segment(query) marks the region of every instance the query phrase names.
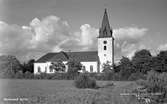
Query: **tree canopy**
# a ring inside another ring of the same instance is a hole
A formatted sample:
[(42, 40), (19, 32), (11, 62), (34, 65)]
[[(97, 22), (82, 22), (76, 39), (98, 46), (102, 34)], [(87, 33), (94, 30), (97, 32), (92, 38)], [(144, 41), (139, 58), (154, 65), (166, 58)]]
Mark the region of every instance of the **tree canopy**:
[(56, 62), (52, 62), (50, 68), (56, 71), (57, 72), (65, 72), (65, 64), (60, 60)]
[(15, 56), (9, 55), (2, 55), (4, 56), (0, 56), (0, 74), (3, 75), (7, 75), (11, 73), (15, 73), (19, 71), (22, 71), (20, 62), (19, 61)]
[(112, 64), (111, 66), (110, 62), (106, 61), (108, 62), (104, 63), (102, 67), (103, 67), (103, 71), (102, 72), (108, 73), (113, 71), (112, 68)]
[(29, 72), (33, 73), (34, 71), (34, 65), (35, 59), (30, 59), (30, 61), (29, 59), (27, 63), (24, 62), (22, 65), (22, 69), (23, 73), (28, 72)]
[(0, 64), (1, 70), (11, 70), (15, 72), (19, 71), (20, 69), (21, 71), (21, 65), (19, 61), (15, 56), (9, 55), (2, 55), (4, 56), (0, 56)]
[(82, 64), (78, 61), (74, 59), (70, 59), (67, 64), (68, 66), (68, 72), (71, 73), (78, 73), (81, 69), (82, 71)]
[(152, 58), (152, 62), (151, 66), (152, 70), (154, 70), (160, 72), (167, 72), (167, 51), (161, 51), (158, 55)]
[(119, 68), (120, 72), (119, 72), (122, 77), (122, 79), (128, 79), (128, 78), (132, 72), (133, 73), (135, 71), (133, 66), (132, 63), (129, 58), (125, 57), (122, 57), (121, 61), (120, 59)]
[(151, 65), (152, 56), (149, 50), (143, 49), (141, 50), (136, 52), (134, 56), (132, 58), (132, 63), (135, 68), (136, 71), (139, 71), (143, 73), (146, 73), (151, 70), (150, 64)]

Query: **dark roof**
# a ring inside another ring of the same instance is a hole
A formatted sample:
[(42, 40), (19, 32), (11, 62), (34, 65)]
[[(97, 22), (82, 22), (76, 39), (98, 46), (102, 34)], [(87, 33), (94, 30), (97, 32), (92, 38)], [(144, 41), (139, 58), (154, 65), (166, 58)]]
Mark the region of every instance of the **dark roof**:
[(112, 29), (110, 27), (109, 21), (107, 13), (107, 9), (105, 9), (104, 16), (103, 15), (102, 25), (99, 31), (99, 38), (112, 37)]
[(45, 62), (49, 59), (50, 59), (57, 54), (59, 53), (48, 53), (46, 54), (37, 60), (36, 62)]
[(53, 61), (51, 62), (60, 60), (63, 61), (68, 61), (70, 58), (73, 59), (77, 60), (81, 62), (93, 61), (97, 61), (99, 60), (97, 51), (92, 51), (78, 52), (66, 52), (60, 51), (62, 52), (54, 53), (48, 53), (37, 60), (36, 62), (42, 62)]
[(75, 59), (79, 61), (98, 61), (98, 52), (96, 51), (88, 51), (86, 52), (69, 52), (67, 53), (69, 57)]

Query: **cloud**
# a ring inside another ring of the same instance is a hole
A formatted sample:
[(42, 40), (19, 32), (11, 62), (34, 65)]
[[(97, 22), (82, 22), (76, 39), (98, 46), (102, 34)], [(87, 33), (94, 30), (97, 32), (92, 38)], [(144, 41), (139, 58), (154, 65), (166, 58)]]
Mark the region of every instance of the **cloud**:
[(141, 42), (143, 37), (147, 34), (148, 29), (146, 28), (130, 27), (124, 27), (122, 28), (114, 29), (113, 34), (115, 38), (115, 53), (117, 53), (117, 57), (124, 56), (126, 56), (130, 58), (133, 56), (136, 51), (147, 47)]
[(71, 51), (84, 51), (97, 50), (97, 43), (98, 29), (95, 28), (88, 24), (84, 24), (80, 26), (80, 30), (78, 31), (73, 32), (72, 35), (71, 34), (68, 40), (67, 44), (60, 45), (62, 46), (60, 47), (64, 49), (62, 50)]
[(167, 49), (167, 43), (165, 44), (161, 44), (158, 48), (159, 51), (166, 51)]
[(125, 54), (123, 55), (131, 59), (134, 55), (135, 52), (142, 49), (146, 49), (147, 47), (144, 45), (140, 43), (136, 43), (132, 44), (128, 44), (122, 47), (121, 52), (123, 54)]
[[(144, 28), (132, 27), (126, 27), (124, 28), (114, 29), (115, 47), (115, 49), (116, 57), (125, 56), (126, 56), (130, 58), (134, 55), (134, 52), (140, 49), (146, 48), (146, 46), (143, 46), (145, 45), (141, 43), (141, 39), (145, 36), (148, 30), (149, 29)], [(65, 45), (64, 49), (67, 49), (69, 47), (73, 50), (77, 51), (88, 50), (97, 50), (97, 42), (98, 32), (99, 30), (93, 27), (89, 24), (88, 24), (81, 25), (80, 30), (80, 31), (75, 32), (74, 35), (73, 40), (71, 40), (70, 44), (63, 44)]]
[[(97, 50), (97, 45), (98, 29), (93, 27), (89, 24), (85, 24), (81, 25), (78, 31), (71, 31), (70, 25), (69, 25), (67, 21), (63, 20), (59, 17), (55, 16), (48, 16), (40, 20), (40, 19), (36, 18), (33, 19), (28, 26), (22, 26), (10, 24), (8, 24), (2, 21), (0, 21), (0, 54), (9, 54), (17, 56), (20, 60), (27, 60), (31, 58), (38, 58), (45, 54), (49, 52), (69, 51), (84, 51)], [(144, 28), (130, 27), (126, 27), (124, 28), (114, 29), (115, 43), (115, 52), (117, 56), (127, 56), (131, 57), (135, 51), (141, 48), (142, 46), (140, 42), (140, 41), (144, 36), (148, 30), (148, 29)]]
[(63, 51), (63, 49), (59, 47), (61, 47), (61, 46), (69, 41), (69, 39), (65, 39), (67, 40), (64, 40), (59, 43), (54, 47), (53, 48), (52, 52)]
[(17, 54), (18, 52), (22, 52), (27, 50), (21, 50), (25, 48), (23, 47), (27, 47), (27, 42), (28, 44), (30, 39), (31, 41), (32, 36), (31, 38), (31, 34), (28, 33), (30, 32), (25, 31), (20, 27), (17, 25), (9, 25), (6, 23), (1, 21), (0, 28), (0, 53), (3, 54), (7, 53), (8, 54)]
[(92, 27), (88, 24), (85, 24), (80, 27), (81, 33), (80, 32), (81, 37), (80, 35), (80, 42), (81, 40), (80, 45), (90, 45), (94, 44), (94, 40), (98, 38), (96, 38), (98, 35), (98, 29), (96, 29)]
[(140, 38), (144, 36), (148, 30), (149, 29), (144, 28), (132, 27), (125, 27), (123, 28), (115, 29), (114, 32), (114, 37), (118, 39), (135, 39), (135, 40)]
[(80, 50), (97, 50), (97, 43), (98, 29), (95, 28), (88, 24), (85, 24), (80, 26), (80, 31), (73, 33), (75, 34), (74, 37), (75, 35), (75, 40), (77, 40), (77, 45), (81, 47)]
[[(65, 42), (63, 43), (62, 41), (66, 40), (71, 35), (68, 23), (67, 22), (60, 19), (59, 17), (55, 16), (49, 16), (40, 20), (37, 18), (36, 18), (31, 21), (29, 26), (25, 26), (11, 25), (6, 23), (2, 21), (0, 23), (0, 53), (3, 54), (11, 54), (16, 56), (21, 60), (25, 60), (27, 59), (40, 57), (42, 55), (48, 52), (56, 51), (60, 51), (61, 48), (59, 47), (63, 44), (65, 44)], [(57, 48), (59, 50), (56, 50), (56, 46)]]
[(56, 16), (48, 16), (42, 19), (35, 18), (30, 22), (29, 26), (24, 26), (14, 25), (8, 24), (2, 21), (0, 23), (0, 53), (3, 54), (9, 54), (17, 56), (20, 60), (27, 60), (31, 58), (38, 58), (48, 52), (52, 52), (67, 51), (71, 50), (72, 51), (77, 51), (96, 50), (97, 48), (97, 43), (98, 29), (94, 28), (88, 24), (85, 24), (80, 26), (80, 30), (75, 32), (71, 32), (70, 27), (67, 21), (61, 20), (62, 19)]

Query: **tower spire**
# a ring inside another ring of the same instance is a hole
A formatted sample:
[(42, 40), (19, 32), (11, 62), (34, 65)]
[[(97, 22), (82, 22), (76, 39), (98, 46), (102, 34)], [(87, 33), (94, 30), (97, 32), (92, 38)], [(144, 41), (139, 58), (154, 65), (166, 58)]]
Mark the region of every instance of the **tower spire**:
[(107, 9), (105, 8), (104, 14), (101, 27), (99, 33), (99, 38), (112, 37), (112, 30), (110, 28), (109, 19), (108, 18)]

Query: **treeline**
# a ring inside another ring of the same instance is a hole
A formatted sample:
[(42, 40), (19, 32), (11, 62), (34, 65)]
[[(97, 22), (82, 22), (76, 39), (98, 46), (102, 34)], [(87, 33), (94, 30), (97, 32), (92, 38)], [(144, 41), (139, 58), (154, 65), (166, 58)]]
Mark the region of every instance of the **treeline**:
[[(126, 57), (122, 57), (122, 58), (119, 63), (113, 66), (112, 67), (109, 63), (105, 63), (103, 66), (103, 73), (90, 73), (84, 72), (87, 74), (89, 74), (89, 76), (93, 77), (98, 80), (131, 80), (146, 79), (147, 73), (151, 71), (155, 71), (159, 73), (167, 72), (167, 51), (163, 51), (159, 52), (156, 56), (152, 56), (149, 50), (143, 49), (142, 50), (135, 52), (134, 56), (130, 59)], [(36, 61), (33, 59), (29, 60), (28, 62), (20, 63), (16, 57), (12, 56), (0, 56), (0, 77), (3, 78), (15, 78), (34, 79), (75, 79), (79, 74), (83, 74), (77, 71), (82, 70), (82, 66), (81, 63), (76, 60), (69, 60), (68, 64), (69, 68), (68, 72), (67, 73), (58, 73), (50, 74), (42, 73), (39, 75), (34, 75), (33, 72), (33, 63)], [(57, 71), (61, 71), (62, 72), (64, 70), (64, 66), (61, 61), (60, 62), (54, 63), (53, 64), (51, 68), (52, 68)]]
[(130, 59), (126, 57), (122, 57), (122, 58), (119, 63), (118, 65), (114, 66), (114, 70), (113, 73), (118, 75), (119, 79), (122, 80), (130, 80), (145, 79), (147, 75), (148, 72), (151, 71), (155, 71), (159, 73), (167, 72), (167, 51), (163, 51), (159, 52), (156, 56), (152, 56), (149, 50), (143, 49), (142, 50), (135, 52), (134, 56)]
[(34, 59), (30, 59), (29, 61), (21, 63), (20, 62), (15, 56), (9, 55), (2, 55), (4, 56), (0, 56), (0, 78), (9, 78), (18, 77), (22, 74), (33, 74), (33, 69), (35, 60)]

